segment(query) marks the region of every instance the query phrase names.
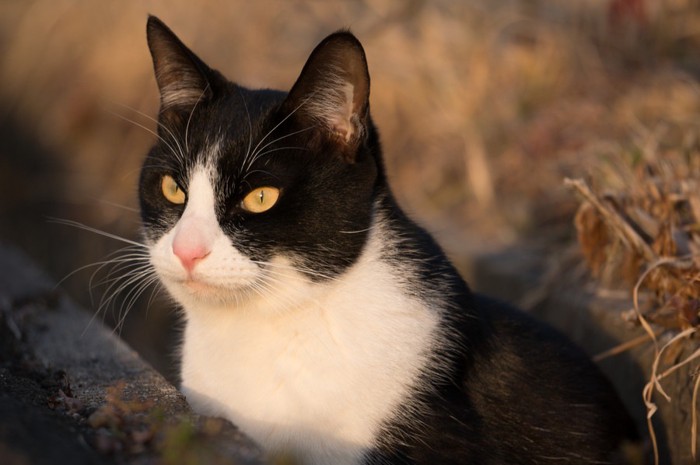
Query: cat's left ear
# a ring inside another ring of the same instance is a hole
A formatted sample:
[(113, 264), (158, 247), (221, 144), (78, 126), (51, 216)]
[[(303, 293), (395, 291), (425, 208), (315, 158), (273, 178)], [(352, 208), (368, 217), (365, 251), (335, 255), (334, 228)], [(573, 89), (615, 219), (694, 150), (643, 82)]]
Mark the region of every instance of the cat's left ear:
[(166, 119), (189, 114), (193, 107), (199, 103), (212, 98), (215, 89), (221, 79), (220, 75), (209, 67), (187, 47), (180, 40), (161, 20), (154, 16), (149, 16), (147, 27), (147, 41), (152, 56), (156, 80), (160, 91), (161, 105), (161, 116)]
[(307, 123), (319, 126), (324, 135), (340, 145), (341, 151), (348, 161), (354, 161), (356, 149), (367, 135), (370, 79), (364, 50), (358, 39), (350, 33), (342, 31), (332, 34), (325, 39), (314, 49), (287, 98), (286, 107)]

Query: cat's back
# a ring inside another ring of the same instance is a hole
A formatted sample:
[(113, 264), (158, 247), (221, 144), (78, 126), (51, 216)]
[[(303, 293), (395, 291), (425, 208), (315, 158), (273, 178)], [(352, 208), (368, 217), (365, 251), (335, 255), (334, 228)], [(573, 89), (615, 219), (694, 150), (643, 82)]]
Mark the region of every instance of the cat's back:
[(594, 463), (617, 464), (628, 463), (623, 454), (623, 444), (633, 444), (639, 441), (635, 426), (612, 386), (586, 354), (556, 330), (505, 304), (481, 295), (471, 295), (469, 314), (478, 315), (481, 330), (475, 338), (472, 321), (465, 342), (468, 351), (463, 354), (455, 382), (442, 388), (431, 428), (431, 450), (415, 455), (416, 463), (449, 463), (510, 464), (589, 464)]

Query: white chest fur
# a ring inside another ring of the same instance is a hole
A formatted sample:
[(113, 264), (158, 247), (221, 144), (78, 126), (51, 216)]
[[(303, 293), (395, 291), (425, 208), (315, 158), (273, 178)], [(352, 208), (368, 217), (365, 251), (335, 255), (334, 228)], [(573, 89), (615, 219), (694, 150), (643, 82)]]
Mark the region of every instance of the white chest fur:
[[(186, 308), (187, 321), (183, 350), (183, 390), (194, 407), (207, 414), (223, 416), (231, 420), (267, 449), (298, 455), (304, 463), (327, 464), (346, 464), (359, 463), (363, 453), (371, 446), (382, 422), (392, 416), (413, 387), (434, 343), (438, 319), (437, 314), (402, 292), (393, 271), (377, 257), (379, 246), (371, 238), (365, 254), (342, 278), (324, 284), (298, 283), (294, 307), (275, 314), (264, 310), (265, 299), (261, 298), (241, 308), (227, 307)], [(299, 287), (309, 296), (299, 300)]]

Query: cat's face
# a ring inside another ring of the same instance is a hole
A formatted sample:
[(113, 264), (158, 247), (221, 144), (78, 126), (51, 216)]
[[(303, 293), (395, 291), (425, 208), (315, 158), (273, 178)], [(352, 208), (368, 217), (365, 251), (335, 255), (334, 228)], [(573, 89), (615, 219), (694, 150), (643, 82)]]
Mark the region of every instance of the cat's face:
[(148, 37), (161, 97), (158, 144), (149, 153), (142, 168), (139, 191), (144, 233), (151, 252), (151, 261), (166, 287), (180, 303), (208, 302), (228, 304), (263, 298), (274, 307), (285, 307), (295, 293), (306, 292), (312, 284), (333, 279), (354, 263), (363, 248), (372, 219), (373, 201), (382, 178), (376, 137), (368, 113), (369, 80), (364, 54), (358, 41), (347, 32), (330, 36), (315, 49), (290, 94), (273, 91), (250, 91), (229, 82), (194, 55), (156, 18), (149, 19)]

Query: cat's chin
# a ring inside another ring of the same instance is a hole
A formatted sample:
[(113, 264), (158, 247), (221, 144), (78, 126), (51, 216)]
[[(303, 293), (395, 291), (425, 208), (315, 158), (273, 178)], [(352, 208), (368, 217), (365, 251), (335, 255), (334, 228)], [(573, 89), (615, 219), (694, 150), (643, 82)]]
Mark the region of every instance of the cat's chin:
[(246, 300), (251, 291), (247, 286), (231, 288), (213, 284), (201, 280), (193, 279), (187, 279), (170, 283), (168, 287), (171, 293), (178, 300), (182, 302), (203, 303), (207, 303), (220, 305), (233, 304), (238, 304)]
[(226, 290), (222, 288), (199, 280), (189, 279), (180, 283), (186, 290), (194, 295), (209, 296), (215, 296), (220, 294)]

